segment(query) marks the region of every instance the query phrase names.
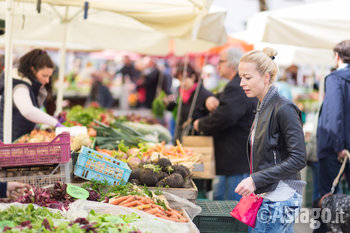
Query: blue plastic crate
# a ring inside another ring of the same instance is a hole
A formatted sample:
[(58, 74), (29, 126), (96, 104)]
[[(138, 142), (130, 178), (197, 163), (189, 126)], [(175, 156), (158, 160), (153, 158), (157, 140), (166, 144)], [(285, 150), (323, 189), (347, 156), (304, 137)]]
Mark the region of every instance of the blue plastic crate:
[(83, 146), (79, 155), (77, 161), (75, 165), (74, 175), (78, 176), (85, 179), (90, 180), (94, 179), (104, 181), (102, 180), (106, 180), (112, 185), (124, 184), (128, 181), (131, 171), (126, 163), (94, 150)]

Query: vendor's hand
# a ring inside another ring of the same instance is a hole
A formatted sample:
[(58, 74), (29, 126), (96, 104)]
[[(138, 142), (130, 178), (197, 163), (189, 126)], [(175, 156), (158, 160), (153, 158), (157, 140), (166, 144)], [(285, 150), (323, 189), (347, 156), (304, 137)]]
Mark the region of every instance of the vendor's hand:
[(30, 185), (18, 182), (8, 182), (7, 185), (7, 197), (13, 200), (15, 200), (24, 195), (26, 190), (30, 189)]
[(199, 120), (198, 119), (193, 122), (193, 126), (194, 130), (199, 131), (198, 124), (199, 126)]
[(347, 156), (347, 151), (349, 154), (349, 151), (345, 149), (341, 150), (343, 151), (338, 152), (338, 160), (341, 162), (343, 162), (344, 158)]
[(240, 195), (245, 196), (247, 196), (254, 192), (256, 188), (255, 185), (254, 181), (253, 181), (252, 177), (247, 177), (249, 178), (246, 178), (239, 183), (234, 191)]
[(211, 112), (215, 110), (219, 105), (219, 100), (215, 97), (213, 96), (211, 96), (207, 98), (205, 104), (205, 105), (208, 110), (209, 111)]
[(63, 126), (59, 121), (55, 126), (56, 128), (59, 127), (63, 127)]

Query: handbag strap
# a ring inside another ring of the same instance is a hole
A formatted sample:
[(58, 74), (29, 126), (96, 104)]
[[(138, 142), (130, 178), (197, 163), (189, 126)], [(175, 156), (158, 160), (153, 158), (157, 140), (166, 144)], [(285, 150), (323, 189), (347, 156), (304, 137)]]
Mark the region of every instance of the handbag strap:
[(333, 194), (335, 190), (335, 187), (338, 185), (340, 178), (343, 173), (348, 159), (350, 160), (350, 154), (347, 149), (346, 152), (345, 150), (346, 155), (344, 159), (338, 174), (334, 180), (332, 184), (331, 193)]

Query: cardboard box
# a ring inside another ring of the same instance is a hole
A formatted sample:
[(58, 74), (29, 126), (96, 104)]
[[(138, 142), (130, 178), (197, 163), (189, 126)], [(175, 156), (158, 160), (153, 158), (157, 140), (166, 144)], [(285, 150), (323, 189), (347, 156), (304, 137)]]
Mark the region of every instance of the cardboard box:
[(182, 142), (183, 147), (191, 149), (195, 152), (201, 154), (200, 158), (198, 162), (199, 163), (194, 164), (194, 167), (192, 171), (193, 176), (191, 177), (198, 179), (213, 179), (215, 176), (215, 163), (214, 148), (214, 144), (213, 137), (209, 136), (187, 136), (183, 137)]

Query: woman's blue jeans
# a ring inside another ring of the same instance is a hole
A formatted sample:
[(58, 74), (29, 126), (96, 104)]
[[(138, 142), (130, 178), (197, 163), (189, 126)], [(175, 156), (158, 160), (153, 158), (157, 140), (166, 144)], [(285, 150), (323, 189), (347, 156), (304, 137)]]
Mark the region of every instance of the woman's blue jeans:
[(302, 197), (303, 196), (296, 192), (292, 197), (285, 201), (279, 201), (275, 202), (264, 199), (264, 200), (258, 211), (255, 228), (252, 229), (248, 232), (257, 233), (294, 233), (294, 226), (295, 220), (299, 214), (302, 202)]

